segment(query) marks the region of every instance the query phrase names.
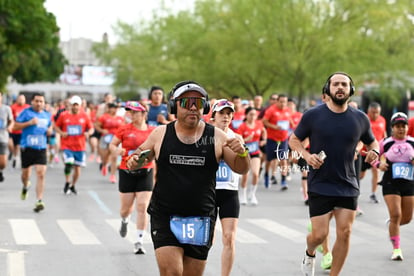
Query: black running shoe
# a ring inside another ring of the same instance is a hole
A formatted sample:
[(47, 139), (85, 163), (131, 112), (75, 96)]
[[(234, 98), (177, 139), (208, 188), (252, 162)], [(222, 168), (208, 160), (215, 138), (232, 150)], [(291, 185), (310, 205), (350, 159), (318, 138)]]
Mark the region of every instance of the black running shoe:
[(2, 172), (0, 172), (0, 182), (3, 182), (4, 181), (4, 177)]
[(37, 213), (43, 210), (44, 210), (45, 207), (43, 202), (40, 200), (36, 202), (35, 206), (36, 207), (32, 210)]
[(63, 190), (64, 192), (64, 194), (69, 194), (70, 193), (69, 189), (70, 183), (68, 182), (66, 182)]
[(75, 195), (77, 195), (77, 189), (76, 191), (75, 186), (71, 186), (69, 189), (71, 190), (69, 191)]

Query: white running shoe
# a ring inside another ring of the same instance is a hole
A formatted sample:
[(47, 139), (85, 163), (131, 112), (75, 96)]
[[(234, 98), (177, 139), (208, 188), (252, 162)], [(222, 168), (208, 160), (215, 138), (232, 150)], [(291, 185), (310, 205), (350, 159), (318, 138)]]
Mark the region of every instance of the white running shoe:
[(403, 257), (401, 249), (394, 249), (391, 257), (391, 260), (396, 261), (402, 261), (403, 259)]
[(302, 272), (304, 276), (314, 276), (315, 268), (315, 257), (309, 257), (305, 252), (305, 255), (302, 262), (301, 267)]
[(257, 206), (258, 205), (258, 201), (255, 194), (253, 194), (250, 199), (250, 204), (254, 206)]
[(240, 204), (243, 205), (247, 205), (247, 199), (246, 195), (241, 195), (240, 200)]

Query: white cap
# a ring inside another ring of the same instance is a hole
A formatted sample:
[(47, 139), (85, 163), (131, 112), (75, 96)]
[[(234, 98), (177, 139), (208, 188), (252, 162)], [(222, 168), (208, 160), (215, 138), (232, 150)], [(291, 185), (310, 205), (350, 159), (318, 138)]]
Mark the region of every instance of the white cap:
[(226, 99), (218, 99), (214, 104), (212, 110), (214, 112), (218, 112), (224, 109), (224, 108), (228, 108), (231, 109), (232, 112), (235, 112), (234, 105), (231, 101), (229, 101)]
[(176, 90), (175, 90), (173, 95), (173, 99), (175, 99), (181, 95), (186, 92), (191, 91), (199, 92), (203, 97), (207, 97), (208, 94), (207, 93), (205, 90), (205, 89), (198, 85), (193, 83), (188, 83), (190, 84), (186, 84), (180, 87)]
[(80, 105), (82, 104), (82, 100), (79, 96), (75, 95), (76, 96), (72, 96), (70, 100), (70, 104), (76, 104)]

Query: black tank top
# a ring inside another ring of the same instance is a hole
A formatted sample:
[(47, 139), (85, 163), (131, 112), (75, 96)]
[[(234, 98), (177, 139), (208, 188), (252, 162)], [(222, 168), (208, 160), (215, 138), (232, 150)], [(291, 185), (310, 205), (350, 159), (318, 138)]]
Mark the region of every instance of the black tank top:
[(157, 166), (157, 179), (149, 207), (148, 212), (153, 215), (159, 214), (160, 215), (201, 216), (207, 216), (214, 213), (215, 205), (215, 181), (218, 165), (215, 154), (214, 137), (214, 127), (206, 123), (201, 137), (195, 144), (183, 144), (177, 137), (175, 129), (175, 121), (166, 125), (166, 132), (160, 148), (158, 160), (156, 160)]

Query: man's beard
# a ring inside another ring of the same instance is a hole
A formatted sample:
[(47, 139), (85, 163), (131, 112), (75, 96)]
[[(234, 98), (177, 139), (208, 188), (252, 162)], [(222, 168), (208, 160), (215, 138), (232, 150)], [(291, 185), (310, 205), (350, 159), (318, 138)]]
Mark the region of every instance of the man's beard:
[(340, 99), (338, 98), (334, 95), (331, 94), (329, 95), (333, 103), (339, 106), (344, 106), (342, 105), (346, 104), (350, 97), (349, 95), (344, 97), (345, 98)]

